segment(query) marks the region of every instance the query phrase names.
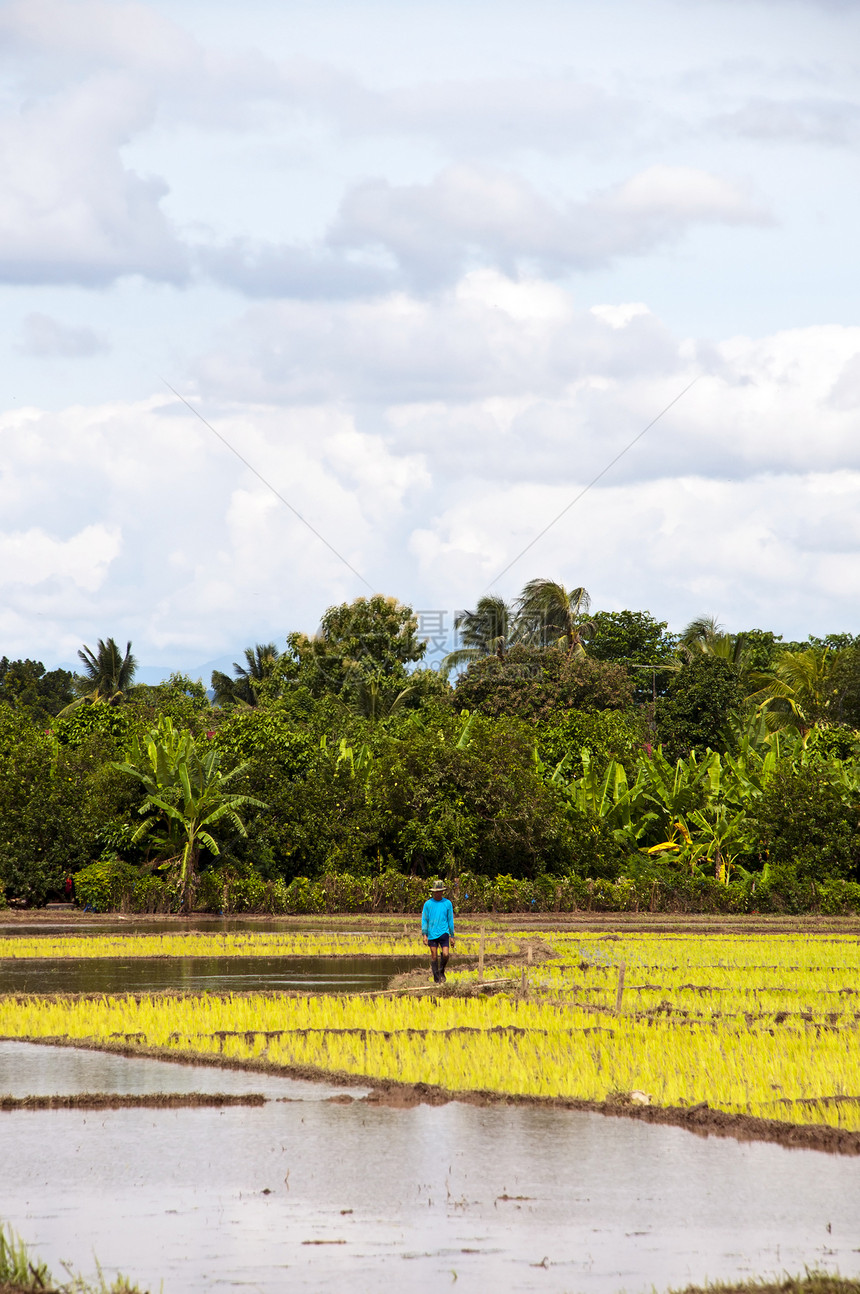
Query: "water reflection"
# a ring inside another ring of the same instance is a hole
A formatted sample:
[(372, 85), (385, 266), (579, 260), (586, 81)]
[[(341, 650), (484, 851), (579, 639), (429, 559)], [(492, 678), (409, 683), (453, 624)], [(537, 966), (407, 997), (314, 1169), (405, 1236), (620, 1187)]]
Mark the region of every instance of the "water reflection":
[(0, 960), (0, 993), (109, 993), (172, 990), (223, 992), (236, 991), (302, 990), (312, 992), (343, 992), (385, 989), (393, 976), (423, 963), (423, 958), (370, 956), (362, 957), (283, 957), (73, 958)]
[[(109, 1052), (0, 1040), (0, 1094), (14, 1097), (68, 1095), (83, 1093), (137, 1094), (205, 1092), (211, 1094), (260, 1092), (274, 1099), (326, 1100), (343, 1092), (344, 1088), (322, 1082), (302, 1081), (256, 1071), (184, 1064), (147, 1058), (133, 1059)], [(354, 1095), (364, 1095), (369, 1088), (347, 1089)]]
[[(4, 1215), (57, 1269), (62, 1258), (90, 1271), (95, 1251), (109, 1272), (121, 1268), (156, 1290), (163, 1277), (165, 1294), (196, 1294), (211, 1290), (370, 1291), (382, 1281), (390, 1288), (422, 1294), (453, 1283), (468, 1294), (489, 1290), (636, 1294), (651, 1289), (819, 1266), (858, 1275), (856, 1203), (860, 1195), (860, 1160), (694, 1136), (681, 1130), (561, 1111), (522, 1108), (422, 1107), (400, 1111), (365, 1105), (302, 1101), (254, 1109), (19, 1113), (0, 1115)], [(193, 1086), (210, 1091), (222, 1074), (197, 1070)]]

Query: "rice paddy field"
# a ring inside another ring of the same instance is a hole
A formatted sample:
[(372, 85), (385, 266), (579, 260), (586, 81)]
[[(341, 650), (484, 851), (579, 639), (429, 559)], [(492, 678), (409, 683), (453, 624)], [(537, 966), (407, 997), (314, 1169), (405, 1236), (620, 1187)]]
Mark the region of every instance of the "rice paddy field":
[[(435, 987), (426, 971), (412, 972), (386, 993), (317, 995), (261, 993), (42, 995), (0, 995), (0, 1038), (53, 1040), (304, 1071), (384, 1082), (432, 1085), (452, 1092), (497, 1094), (507, 1098), (553, 1098), (619, 1105), (696, 1106), (703, 1104), (729, 1114), (860, 1132), (860, 939), (855, 928), (736, 931), (624, 929), (620, 931), (534, 929), (492, 920), (471, 926), (458, 941), (445, 986)], [(197, 956), (270, 957), (405, 955), (422, 952), (411, 925), (391, 920), (366, 931), (287, 929), (242, 933), (44, 935), (19, 933), (0, 940), (0, 985), (4, 959)]]

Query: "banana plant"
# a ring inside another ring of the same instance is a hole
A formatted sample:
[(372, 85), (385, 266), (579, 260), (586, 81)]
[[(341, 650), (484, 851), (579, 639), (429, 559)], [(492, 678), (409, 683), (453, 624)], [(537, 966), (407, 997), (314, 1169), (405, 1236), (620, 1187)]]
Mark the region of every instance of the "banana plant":
[(358, 774), (367, 772), (373, 760), (372, 752), (367, 744), (363, 743), (357, 752), (344, 738), (340, 738), (338, 753), (335, 764), (335, 772), (339, 771), (342, 765), (347, 768), (352, 779)]
[(212, 831), (226, 818), (241, 835), (248, 834), (237, 810), (246, 806), (265, 808), (265, 804), (256, 798), (227, 790), (228, 783), (242, 774), (247, 766), (243, 764), (226, 773), (220, 769), (220, 751), (211, 745), (200, 749), (191, 733), (178, 731), (168, 717), (161, 717), (157, 727), (146, 737), (142, 750), (138, 742), (133, 743), (131, 760), (113, 765), (120, 771), (139, 780), (147, 794), (138, 812), (146, 818), (131, 839), (137, 844), (160, 823), (166, 828), (160, 842), (169, 849), (179, 847), (179, 881), (183, 910), (190, 913), (201, 848), (217, 856), (221, 850)]

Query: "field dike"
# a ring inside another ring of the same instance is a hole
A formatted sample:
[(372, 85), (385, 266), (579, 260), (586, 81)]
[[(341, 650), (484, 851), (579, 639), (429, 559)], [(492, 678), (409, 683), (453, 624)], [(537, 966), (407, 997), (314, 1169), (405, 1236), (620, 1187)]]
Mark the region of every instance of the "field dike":
[(69, 1095), (28, 1096), (19, 1098), (8, 1096), (0, 1096), (0, 1112), (33, 1111), (68, 1109), (91, 1110), (113, 1110), (131, 1108), (159, 1109), (191, 1107), (196, 1108), (220, 1108), (236, 1106), (257, 1107), (266, 1104), (267, 1098), (259, 1093), (236, 1094), (208, 1094), (195, 1092), (191, 1093), (157, 1093), (135, 1094), (103, 1093), (80, 1093)]

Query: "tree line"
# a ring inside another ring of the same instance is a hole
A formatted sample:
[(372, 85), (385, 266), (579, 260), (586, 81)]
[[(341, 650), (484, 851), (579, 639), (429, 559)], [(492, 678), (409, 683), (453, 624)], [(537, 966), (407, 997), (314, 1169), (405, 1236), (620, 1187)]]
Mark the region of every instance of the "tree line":
[(415, 613), (392, 597), (373, 596), (326, 609), (317, 632), (249, 646), (230, 674), (215, 671), (209, 688), (178, 673), (157, 687), (135, 684), (135, 655), (109, 637), (79, 651), (80, 671), (46, 671), (38, 661), (0, 659), (0, 879), (8, 901), (39, 904), (59, 894), (71, 874), (80, 900), (99, 907), (124, 902), (144, 910), (200, 906), (317, 907), (349, 882), (364, 894), (408, 893), (412, 882), (438, 873), (495, 903), (516, 892), (527, 903), (651, 901), (740, 907), (858, 906), (860, 890), (860, 643), (847, 633), (791, 643), (764, 629), (729, 635), (710, 618), (696, 619), (679, 635), (644, 611), (592, 612), (586, 590), (533, 579), (512, 604), (487, 596), (456, 618), (461, 644), (435, 670), (428, 667)]

